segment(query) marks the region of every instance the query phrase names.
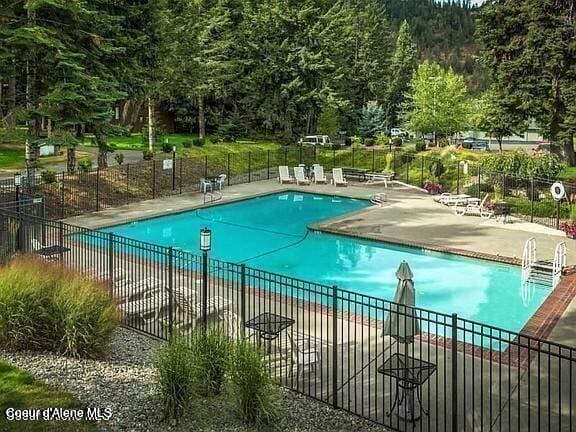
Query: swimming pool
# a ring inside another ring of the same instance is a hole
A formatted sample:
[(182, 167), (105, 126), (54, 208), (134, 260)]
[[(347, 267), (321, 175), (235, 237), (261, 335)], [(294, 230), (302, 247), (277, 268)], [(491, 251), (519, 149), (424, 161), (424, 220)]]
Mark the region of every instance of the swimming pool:
[(213, 232), (213, 243), (211, 256), (227, 261), (246, 264), (253, 267), (348, 290), (388, 300), (393, 298), (397, 283), (395, 272), (400, 262), (405, 259), (412, 268), (417, 296), (417, 306), (445, 313), (456, 313), (461, 317), (518, 332), (548, 296), (550, 289), (542, 286), (523, 294), (520, 267), (448, 254), (330, 234), (309, 231), (307, 225), (372, 206), (369, 201), (297, 192), (285, 192), (107, 228), (105, 231), (135, 239), (198, 253), (199, 230), (207, 225)]

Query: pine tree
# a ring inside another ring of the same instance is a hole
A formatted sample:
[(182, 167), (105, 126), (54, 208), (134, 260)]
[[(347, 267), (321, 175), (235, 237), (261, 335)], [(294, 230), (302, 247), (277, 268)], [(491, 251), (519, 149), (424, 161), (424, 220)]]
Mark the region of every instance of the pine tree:
[(401, 111), (406, 98), (406, 94), (409, 89), (413, 73), (416, 66), (416, 49), (413, 42), (408, 21), (403, 21), (398, 35), (396, 47), (390, 70), (392, 78), (386, 94), (385, 102), (386, 112), (386, 123), (388, 128), (398, 125)]
[(367, 103), (362, 109), (362, 113), (358, 130), (359, 134), (364, 137), (374, 137), (385, 131), (385, 112), (381, 105), (374, 103)]
[(500, 98), (511, 98), (509, 105), (514, 111), (514, 115), (527, 119), (535, 118), (550, 138), (554, 152), (561, 154), (570, 165), (576, 164), (572, 133), (568, 125), (576, 72), (576, 58), (573, 53), (576, 36), (576, 27), (574, 23), (574, 12), (576, 5), (575, 0), (505, 0), (503, 1), (491, 1), (484, 7), (480, 16), (479, 37), (484, 45), (483, 58), (499, 91)]

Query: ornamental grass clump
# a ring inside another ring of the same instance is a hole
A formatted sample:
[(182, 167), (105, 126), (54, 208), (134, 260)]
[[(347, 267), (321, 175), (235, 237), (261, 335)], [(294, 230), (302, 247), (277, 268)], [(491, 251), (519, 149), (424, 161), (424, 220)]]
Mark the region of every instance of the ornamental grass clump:
[(184, 339), (174, 336), (158, 351), (155, 363), (157, 378), (157, 388), (165, 419), (174, 419), (181, 416), (185, 411), (189, 404), (196, 394), (195, 372), (194, 374), (195, 365), (191, 349), (186, 343)]
[(211, 328), (205, 331), (199, 328), (190, 335), (190, 347), (194, 369), (193, 371), (196, 388), (199, 395), (204, 396), (215, 396), (221, 393), (222, 386), (224, 382), (229, 355), (231, 351), (231, 343), (228, 337), (224, 333), (217, 329)]
[(245, 340), (241, 340), (234, 345), (229, 364), (226, 395), (237, 414), (243, 421), (255, 424), (269, 424), (277, 418), (279, 395), (277, 385), (273, 382), (260, 349)]
[(45, 350), (68, 356), (94, 358), (101, 356), (106, 350), (112, 334), (118, 323), (115, 305), (99, 284), (85, 279), (79, 274), (55, 264), (33, 257), (21, 257), (0, 269), (0, 344), (10, 349)]

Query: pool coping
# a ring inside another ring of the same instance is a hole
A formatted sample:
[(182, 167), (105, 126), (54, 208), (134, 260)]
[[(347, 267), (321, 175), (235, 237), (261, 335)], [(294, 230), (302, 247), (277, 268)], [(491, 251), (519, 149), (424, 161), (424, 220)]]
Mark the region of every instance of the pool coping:
[[(338, 216), (309, 224), (307, 228), (313, 231), (385, 243), (417, 249), (422, 249), (488, 261), (517, 266), (521, 265), (521, 259), (437, 245), (423, 242), (403, 241), (394, 238), (349, 232), (328, 226), (331, 223), (352, 217), (380, 207), (373, 205)], [(502, 330), (512, 334), (517, 334), (515, 340), (523, 336), (546, 340), (576, 295), (576, 275), (565, 276), (561, 281), (552, 291), (519, 331)], [(370, 199), (350, 196), (343, 191), (335, 193), (327, 193), (302, 190), (291, 185), (287, 187), (264, 193), (248, 194), (244, 196), (195, 205), (154, 215), (141, 215), (113, 224), (108, 223), (89, 227), (92, 231), (127, 224), (133, 222), (153, 219), (161, 217), (180, 214), (204, 208), (209, 208), (266, 196), (289, 192), (295, 192), (368, 201)], [(476, 354), (478, 349), (482, 358), (494, 360), (494, 354), (500, 358), (510, 350), (510, 346), (503, 352), (481, 347), (470, 343), (458, 342), (458, 350)], [(425, 336), (436, 340), (438, 344), (451, 346), (451, 339), (422, 332), (421, 337)], [(360, 316), (362, 323), (372, 326), (371, 319)], [(343, 313), (356, 323), (358, 318), (348, 313)]]

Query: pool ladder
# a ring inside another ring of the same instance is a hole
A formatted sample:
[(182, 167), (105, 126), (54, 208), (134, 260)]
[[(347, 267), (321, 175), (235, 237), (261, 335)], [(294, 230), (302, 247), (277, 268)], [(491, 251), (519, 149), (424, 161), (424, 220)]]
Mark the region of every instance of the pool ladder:
[(538, 260), (536, 250), (536, 239), (532, 237), (527, 240), (524, 248), (522, 260), (522, 278), (523, 284), (539, 284), (553, 288), (557, 286), (560, 281), (563, 269), (566, 265), (566, 242), (561, 242), (556, 245), (553, 260)]
[(204, 192), (203, 197), (204, 204), (221, 200), (222, 198), (222, 194), (218, 191), (212, 191), (208, 192)]

